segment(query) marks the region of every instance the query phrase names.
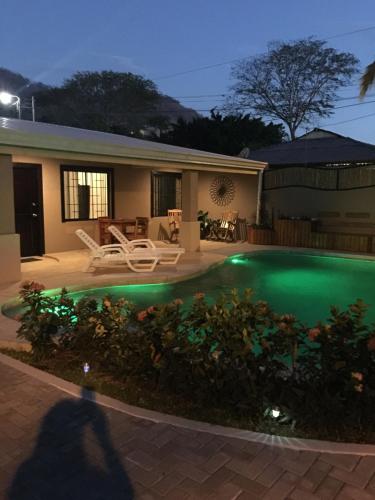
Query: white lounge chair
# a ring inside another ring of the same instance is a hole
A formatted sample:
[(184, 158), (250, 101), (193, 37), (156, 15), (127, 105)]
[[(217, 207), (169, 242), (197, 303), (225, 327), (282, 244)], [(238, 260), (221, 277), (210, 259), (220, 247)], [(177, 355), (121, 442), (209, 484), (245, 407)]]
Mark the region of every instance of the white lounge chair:
[(118, 244), (106, 245), (100, 246), (82, 229), (75, 230), (75, 234), (84, 242), (91, 252), (88, 264), (83, 271), (87, 272), (92, 267), (100, 267), (100, 265), (127, 265), (133, 272), (153, 272), (159, 259), (157, 255), (149, 253), (147, 250), (141, 253), (143, 254), (131, 252), (122, 245)]
[(110, 225), (108, 229), (122, 246), (125, 249), (133, 253), (139, 254), (140, 252), (158, 256), (158, 263), (164, 265), (176, 265), (181, 255), (185, 253), (185, 248), (172, 248), (156, 247), (152, 240), (148, 239), (128, 240), (126, 237), (116, 226)]

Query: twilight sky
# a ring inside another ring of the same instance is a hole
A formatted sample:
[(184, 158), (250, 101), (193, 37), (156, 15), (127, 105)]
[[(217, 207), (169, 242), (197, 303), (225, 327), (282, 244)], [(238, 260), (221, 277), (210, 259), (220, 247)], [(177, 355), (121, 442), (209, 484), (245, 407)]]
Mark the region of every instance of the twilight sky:
[[(340, 50), (353, 52), (360, 60), (362, 68), (375, 58), (375, 4), (374, 0), (312, 0), (308, 2), (297, 0), (267, 0), (260, 2), (245, 0), (159, 0), (65, 0), (58, 2), (54, 0), (1, 0), (0, 35), (0, 66), (19, 72), (32, 79), (50, 84), (59, 84), (77, 70), (99, 70), (108, 69), (138, 73), (155, 81), (160, 91), (177, 98), (185, 105), (203, 112), (223, 103), (220, 94), (226, 94), (230, 85), (230, 64), (219, 64), (265, 51), (268, 42), (274, 40), (292, 40), (312, 35), (329, 40), (330, 45)], [(318, 121), (314, 125), (375, 144), (375, 102), (337, 110), (330, 119)], [(358, 84), (341, 91), (342, 98), (358, 96)], [(338, 101), (337, 106), (359, 103), (358, 99)], [(216, 64), (213, 68), (176, 75), (193, 69)], [(375, 101), (375, 87), (365, 101)], [(374, 115), (345, 123), (339, 123), (369, 114)], [(354, 34), (348, 32), (374, 27)]]

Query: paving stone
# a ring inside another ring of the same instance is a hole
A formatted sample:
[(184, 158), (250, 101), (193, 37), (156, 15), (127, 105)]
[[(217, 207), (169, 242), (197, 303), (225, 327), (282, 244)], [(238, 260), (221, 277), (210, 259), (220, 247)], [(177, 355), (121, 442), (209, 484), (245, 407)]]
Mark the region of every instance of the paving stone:
[(321, 484), (315, 492), (316, 496), (321, 499), (326, 500), (330, 500), (334, 498), (338, 494), (344, 483), (328, 475)]
[(236, 500), (242, 492), (241, 488), (237, 486), (237, 485), (230, 482), (222, 486), (219, 490), (208, 497), (211, 500)]
[(287, 498), (289, 494), (294, 488), (298, 480), (298, 476), (295, 475), (289, 472), (285, 472), (281, 477), (266, 493), (263, 498), (266, 500), (282, 500)]
[(351, 472), (345, 471), (336, 467), (330, 471), (330, 476), (334, 477), (342, 481), (361, 488), (365, 488), (374, 474), (375, 466), (375, 457), (362, 457), (355, 468)]
[(374, 500), (374, 495), (370, 493), (356, 487), (349, 485), (344, 485), (344, 486), (336, 498), (338, 499), (336, 500)]
[(171, 490), (175, 488), (187, 477), (177, 472), (174, 472), (166, 475), (153, 485), (152, 489), (159, 494), (164, 496), (168, 494)]
[(187, 497), (191, 500), (191, 498), (198, 499), (207, 499), (215, 493), (215, 489), (210, 487), (207, 483), (201, 484), (189, 478), (187, 478), (181, 483), (178, 488), (186, 492), (191, 496)]
[(228, 462), (231, 459), (226, 454), (219, 452), (211, 457), (208, 461), (203, 464), (202, 467), (205, 470), (209, 473), (212, 474), (215, 472)]
[(141, 450), (137, 450), (128, 454), (126, 458), (128, 461), (132, 462), (137, 465), (148, 471), (151, 471), (156, 466), (158, 462), (148, 454), (144, 452)]
[(290, 493), (288, 498), (291, 500), (319, 500), (319, 497), (314, 494), (298, 488), (296, 488)]
[(256, 481), (248, 478), (241, 475), (236, 474), (230, 481), (238, 486), (243, 490), (258, 496), (259, 497), (263, 496), (267, 492), (267, 488), (263, 485)]
[(299, 487), (305, 490), (310, 491), (315, 491), (319, 485), (327, 475), (332, 468), (333, 467), (329, 464), (320, 460), (317, 460), (304, 475), (299, 482)]
[(214, 473), (209, 476), (203, 484), (207, 489), (209, 489), (213, 490), (218, 488), (222, 485), (231, 480), (235, 474), (234, 472), (230, 470), (225, 467), (222, 467)]
[(270, 487), (274, 484), (279, 477), (283, 474), (284, 470), (283, 468), (273, 463), (266, 467), (266, 468), (257, 478), (257, 482), (269, 488)]
[(209, 475), (208, 473), (190, 463), (186, 462), (180, 462), (175, 469), (177, 471), (191, 479), (199, 483), (203, 483), (204, 481), (208, 479)]
[(320, 455), (320, 459), (334, 466), (348, 471), (352, 471), (357, 464), (360, 458), (359, 456), (355, 455), (339, 454), (323, 453)]
[(129, 474), (131, 481), (136, 481), (147, 488), (150, 487), (158, 481), (163, 478), (163, 474), (159, 471), (146, 471), (145, 469), (135, 466), (130, 469)]
[(226, 464), (226, 467), (250, 479), (254, 479), (263, 472), (263, 471), (275, 458), (276, 451), (271, 448), (265, 448), (249, 462), (244, 460), (238, 459), (233, 459)]
[(165, 431), (160, 433), (156, 435), (152, 441), (152, 443), (156, 446), (160, 448), (164, 446), (177, 436), (177, 432), (172, 429), (168, 429), (168, 427)]
[(178, 487), (173, 489), (163, 498), (166, 500), (184, 500), (189, 498), (190, 499), (191, 498), (188, 492), (185, 491)]
[[(286, 450), (286, 452), (282, 453), (274, 463), (279, 466), (288, 471), (298, 475), (303, 475), (307, 472), (318, 456), (318, 453), (310, 452), (296, 452), (293, 450)], [(294, 453), (290, 452), (294, 451)]]

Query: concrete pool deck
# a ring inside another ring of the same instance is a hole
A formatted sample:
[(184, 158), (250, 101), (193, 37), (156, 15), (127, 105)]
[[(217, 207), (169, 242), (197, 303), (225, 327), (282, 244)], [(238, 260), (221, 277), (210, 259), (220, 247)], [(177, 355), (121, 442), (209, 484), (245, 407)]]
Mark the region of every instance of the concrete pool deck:
[[(125, 268), (115, 267), (102, 268), (88, 273), (82, 271), (88, 259), (88, 250), (79, 250), (47, 255), (37, 261), (21, 263), (22, 280), (16, 283), (0, 287), (0, 307), (17, 298), (21, 282), (27, 280), (34, 280), (42, 284), (48, 289), (59, 289), (66, 286), (69, 290), (80, 290), (103, 286), (171, 282), (182, 280), (204, 272), (210, 267), (223, 261), (226, 257), (240, 253), (269, 248), (245, 243), (238, 243), (228, 244), (221, 242), (201, 241), (201, 252), (187, 253), (182, 256), (177, 266), (158, 266), (153, 273), (135, 273)], [(17, 322), (0, 313), (0, 346), (21, 345), (20, 341), (16, 338)]]
[[(211, 267), (221, 263), (228, 257), (234, 254), (264, 251), (307, 253), (313, 255), (326, 255), (359, 259), (375, 260), (375, 255), (332, 251), (307, 248), (302, 248), (275, 246), (253, 245), (246, 242), (238, 243), (227, 243), (211, 241), (201, 241), (201, 251), (183, 254), (177, 266), (158, 266), (153, 273), (135, 273), (124, 268), (116, 267), (101, 268), (89, 273), (82, 271), (87, 262), (89, 251), (85, 250), (79, 250), (46, 255), (38, 261), (21, 263), (22, 279), (16, 283), (0, 287), (0, 310), (3, 305), (17, 300), (20, 284), (26, 280), (34, 280), (42, 284), (48, 289), (59, 289), (65, 287), (72, 291), (115, 285), (158, 283), (175, 282), (190, 278), (203, 273)], [(28, 347), (17, 338), (16, 331), (19, 325), (16, 321), (7, 317), (0, 312), (0, 347)], [(167, 245), (159, 241), (160, 246)]]

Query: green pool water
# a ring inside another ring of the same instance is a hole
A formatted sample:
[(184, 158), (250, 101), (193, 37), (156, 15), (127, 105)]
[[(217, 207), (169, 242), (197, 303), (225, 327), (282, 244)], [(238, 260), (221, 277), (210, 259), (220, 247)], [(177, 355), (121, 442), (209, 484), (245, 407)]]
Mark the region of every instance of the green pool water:
[(325, 256), (308, 255), (290, 252), (286, 253), (274, 251), (244, 254), (229, 258), (222, 264), (197, 277), (177, 283), (150, 285), (130, 285), (106, 287), (71, 293), (72, 297), (77, 300), (83, 296), (100, 298), (108, 294), (115, 298), (124, 297), (142, 307), (168, 302), (176, 298), (182, 298), (186, 306), (190, 303), (195, 292), (204, 292), (211, 302), (222, 293), (228, 293), (233, 287), (241, 291), (247, 288), (253, 288), (255, 299), (267, 300), (274, 310), (281, 313), (292, 313), (304, 322), (311, 324), (328, 317), (330, 304), (343, 308), (361, 297), (369, 306), (367, 322), (375, 322), (375, 261)]

